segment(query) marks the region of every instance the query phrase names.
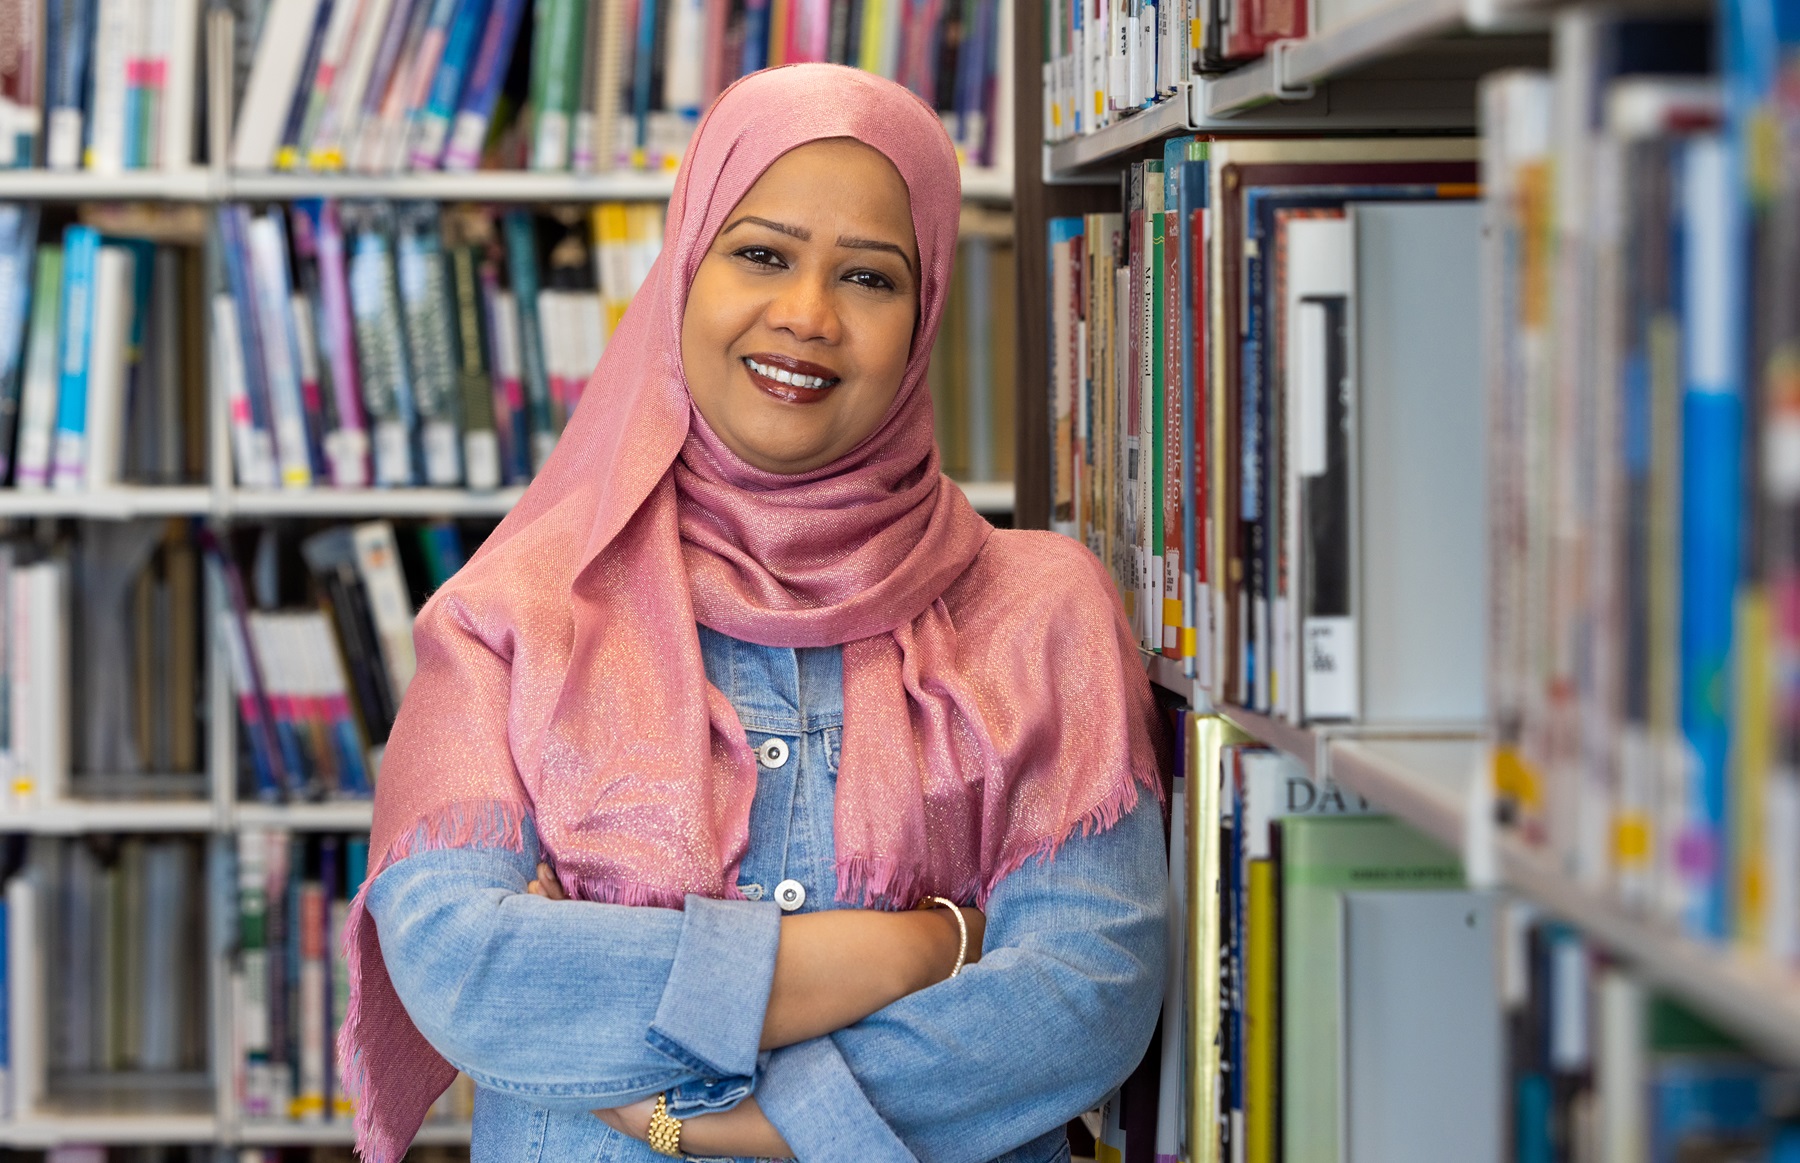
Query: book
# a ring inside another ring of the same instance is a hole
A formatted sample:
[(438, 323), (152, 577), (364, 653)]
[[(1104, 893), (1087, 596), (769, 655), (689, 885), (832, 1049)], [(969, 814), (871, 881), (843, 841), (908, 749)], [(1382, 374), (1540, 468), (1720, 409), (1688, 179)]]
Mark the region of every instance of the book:
[(1281, 1007), (1281, 1138), (1283, 1157), (1293, 1161), (1338, 1159), (1342, 1146), (1340, 1042), (1344, 1020), (1340, 991), (1343, 951), (1341, 899), (1346, 891), (1460, 889), (1462, 872), (1454, 857), (1404, 825), (1382, 817), (1296, 816), (1280, 821)]
[(88, 88), (89, 56), (93, 26), (93, 6), (90, 0), (49, 0), (46, 45), (46, 102), (47, 106), (45, 166), (53, 170), (74, 170), (81, 166), (85, 130), (84, 113)]
[(46, 21), (51, 6), (34, 0), (13, 0), (0, 15), (6, 33), (0, 39), (0, 168), (25, 168), (38, 164), (38, 149), (44, 126)]
[(57, 417), (52, 448), (51, 483), (58, 489), (79, 489), (84, 479), (87, 450), (87, 388), (92, 336), (95, 266), (100, 245), (99, 234), (87, 226), (73, 225), (65, 229)]
[[(13, 451), (27, 369), (27, 344), (34, 306), (34, 263), (37, 253), (37, 209), (31, 205), (0, 205), (0, 483), (9, 479), (14, 469)], [(35, 305), (36, 311), (44, 311), (41, 299)]]
[(273, 0), (264, 21), (247, 87), (237, 114), (231, 152), (232, 166), (245, 170), (266, 170), (273, 167), (287, 117), (313, 35), (321, 0)]
[(17, 450), (13, 466), (13, 483), (21, 489), (43, 489), (49, 484), (60, 383), (60, 322), (63, 299), (63, 249), (55, 245), (46, 245), (38, 247), (34, 296), (37, 308), (32, 314), (26, 351), (18, 427)]

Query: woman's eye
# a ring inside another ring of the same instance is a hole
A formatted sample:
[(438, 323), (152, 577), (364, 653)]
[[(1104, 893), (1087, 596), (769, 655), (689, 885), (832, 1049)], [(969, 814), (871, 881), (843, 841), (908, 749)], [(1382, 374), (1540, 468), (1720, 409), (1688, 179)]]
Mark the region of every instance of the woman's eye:
[(894, 290), (894, 283), (886, 276), (874, 271), (867, 270), (855, 271), (848, 276), (849, 280), (858, 285), (879, 290)]
[(743, 247), (734, 252), (734, 256), (742, 258), (756, 265), (765, 266), (775, 266), (782, 265), (781, 255), (769, 248), (760, 246)]

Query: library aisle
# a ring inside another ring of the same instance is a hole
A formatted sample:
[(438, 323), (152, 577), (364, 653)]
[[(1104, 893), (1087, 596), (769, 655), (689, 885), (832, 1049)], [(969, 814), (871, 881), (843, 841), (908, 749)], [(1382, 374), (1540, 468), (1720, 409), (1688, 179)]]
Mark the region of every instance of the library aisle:
[[(510, 511), (554, 447), (609, 339), (656, 258), (682, 152), (709, 103), (738, 76), (784, 63), (833, 60), (899, 80), (935, 108), (963, 164), (956, 275), (929, 371), (943, 469), (995, 525), (1053, 530), (1088, 547), (1117, 587), (1167, 730), (1171, 956), (1159, 1035), (1129, 1080), (1068, 1127), (1075, 1158), (1130, 1163), (1800, 1163), (1800, 6), (1769, 0), (1637, 5), (1511, 0), (0, 0), (0, 1162), (350, 1160), (355, 1109), (335, 1048), (351, 985), (340, 937), (368, 866), (373, 785), (415, 665), (412, 617)], [(408, 1160), (469, 1160), (474, 1084), (461, 1075), (428, 1116)]]

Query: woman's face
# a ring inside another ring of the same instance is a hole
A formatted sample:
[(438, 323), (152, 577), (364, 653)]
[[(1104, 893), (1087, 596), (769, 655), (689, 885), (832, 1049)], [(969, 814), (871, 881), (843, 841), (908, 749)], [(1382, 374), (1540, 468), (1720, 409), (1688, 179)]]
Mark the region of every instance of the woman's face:
[(843, 138), (809, 143), (779, 157), (733, 209), (698, 268), (687, 299), (682, 332), (682, 358), (690, 393), (702, 416), (729, 448), (747, 463), (770, 472), (797, 474), (827, 465), (853, 448), (877, 428), (901, 386), (918, 311), (918, 254), (906, 185), (890, 161), (871, 147)]

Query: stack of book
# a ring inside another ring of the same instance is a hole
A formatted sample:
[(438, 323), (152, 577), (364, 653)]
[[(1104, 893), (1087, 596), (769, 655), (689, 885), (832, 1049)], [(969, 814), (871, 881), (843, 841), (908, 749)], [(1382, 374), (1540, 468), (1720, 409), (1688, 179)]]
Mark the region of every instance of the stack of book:
[[(219, 633), (227, 648), (247, 756), (245, 794), (261, 800), (368, 798), (388, 734), (415, 666), (411, 634), (416, 594), (440, 587), (464, 562), (460, 531), (449, 522), (429, 523), (410, 532), (424, 576), (409, 585), (395, 528), (385, 520), (351, 526), (334, 526), (306, 536), (299, 546), (316, 604), (306, 609), (277, 608), (272, 595), (253, 605), (234, 555), (216, 539), (202, 535), (227, 604), (219, 615)], [(273, 533), (265, 532), (259, 552), (271, 550)]]
[(1774, 66), (1790, 71), (1800, 36), (1734, 32), (1768, 59), (1714, 77), (1706, 24), (1565, 16), (1558, 31), (1572, 46), (1555, 73), (1513, 72), (1489, 78), (1481, 95), (1487, 132), (1490, 428), (1495, 786), (1504, 809), (1574, 875), (1636, 910), (1706, 940), (1734, 940), (1784, 966), (1800, 963), (1800, 794), (1792, 757), (1800, 732), (1792, 691), (1800, 640), (1795, 601), (1800, 551), (1793, 529), (1800, 474), (1792, 381), (1800, 202), (1794, 198), (1793, 110)]
[(0, 203), (0, 483), (24, 489), (99, 490), (127, 481), (175, 483), (196, 478), (203, 453), (204, 383), (193, 304), (199, 302), (203, 267), (196, 247), (114, 235), (80, 221), (61, 229), (61, 244), (39, 242), (40, 216), (36, 206)]
[(150, 169), (174, 170), (192, 165), (198, 120), (198, 0), (6, 0), (0, 4), (0, 25), (6, 28), (5, 52), (0, 61), (0, 167), (84, 168), (101, 174)]
[[(254, 1121), (349, 1122), (355, 1115), (355, 1098), (342, 1090), (340, 1064), (336, 1058), (337, 1034), (347, 1013), (349, 982), (343, 937), (349, 906), (367, 873), (367, 835), (301, 834), (278, 830), (249, 830), (238, 834), (235, 858), (236, 949), (232, 972), (233, 1028), (238, 1036), (232, 1068), (242, 1117)], [(466, 1123), (472, 1115), (473, 1087), (465, 1075), (434, 1106), (430, 1119)]]
[(593, 172), (621, 167), (674, 168), (702, 111), (732, 79), (764, 67), (811, 60), (850, 64), (896, 79), (936, 105), (963, 154), (975, 164), (993, 165), (1001, 0), (968, 0), (915, 7), (893, 0), (547, 0), (275, 0), (257, 20), (258, 5), (236, 4), (240, 31), (250, 30), (255, 59), (240, 88), (230, 163), (240, 170), (312, 168), (377, 173), (411, 170), (498, 168)]
[[(204, 842), (194, 837), (106, 836), (67, 840), (43, 838), (33, 842), (23, 867), (8, 853), (13, 870), (6, 891), (6, 929), (10, 955), (0, 966), (9, 1010), (4, 1052), (9, 1095), (41, 1096), (46, 1088), (90, 1089), (126, 1075), (187, 1075), (203, 1087), (208, 1058), (207, 930), (204, 909)], [(56, 988), (43, 992), (41, 984), (52, 979)]]
[[(1190, 81), (1202, 59), (1195, 46), (1213, 47), (1206, 35), (1222, 25), (1207, 19), (1209, 7), (1226, 4), (1257, 5), (1283, 9), (1291, 27), (1298, 9), (1297, 31), (1280, 32), (1286, 36), (1304, 36), (1305, 3), (1271, 3), (1266, 0), (1050, 0), (1043, 15), (1046, 41), (1043, 78), (1044, 136), (1051, 143), (1091, 133), (1143, 107), (1176, 98), (1178, 86)], [(1209, 66), (1221, 63), (1209, 54)]]
[(1050, 221), (1052, 526), (1086, 542), (1112, 571), (1144, 649), (1180, 661), (1216, 699), (1299, 721), (1472, 721), (1483, 715), (1483, 463), (1478, 360), (1478, 210), (1472, 143), (1421, 140), (1204, 142), (1182, 137), (1166, 143), (1164, 160), (1134, 165), (1125, 178), (1121, 212)]
[(608, 203), (547, 213), (416, 203), (345, 203), (311, 200), (257, 214), (241, 204), (222, 208), (217, 218), (223, 273), (212, 306), (215, 352), (230, 405), (232, 449), (238, 484), (250, 489), (430, 485), (487, 489), (527, 483), (553, 447), (610, 335), (660, 250), (663, 208), (657, 203)]

